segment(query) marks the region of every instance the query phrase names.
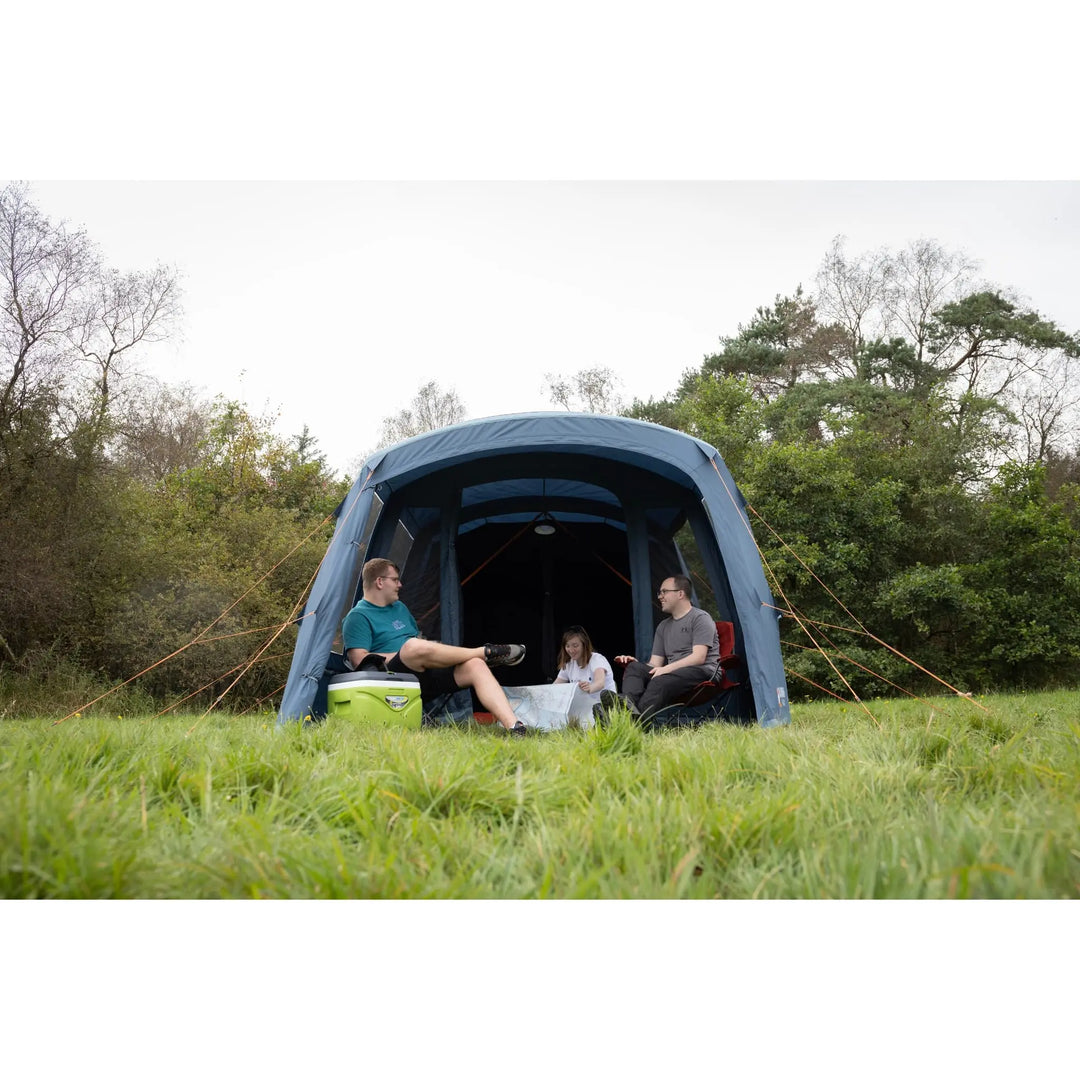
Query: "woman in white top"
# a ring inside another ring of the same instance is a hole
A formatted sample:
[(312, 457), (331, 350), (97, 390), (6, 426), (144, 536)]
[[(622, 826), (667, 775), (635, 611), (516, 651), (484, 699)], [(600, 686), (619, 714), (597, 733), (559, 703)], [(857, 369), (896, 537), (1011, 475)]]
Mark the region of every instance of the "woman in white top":
[(555, 683), (573, 682), (589, 699), (592, 704), (599, 703), (601, 691), (616, 689), (611, 664), (604, 656), (593, 650), (589, 636), (582, 626), (576, 625), (568, 628), (563, 635), (558, 660), (560, 667)]

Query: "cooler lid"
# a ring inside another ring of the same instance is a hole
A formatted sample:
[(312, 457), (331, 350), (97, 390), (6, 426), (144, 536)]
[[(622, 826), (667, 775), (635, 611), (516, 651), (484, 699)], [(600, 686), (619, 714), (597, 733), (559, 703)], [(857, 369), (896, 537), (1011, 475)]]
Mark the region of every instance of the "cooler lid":
[(341, 688), (351, 686), (367, 685), (408, 686), (419, 685), (417, 676), (410, 674), (372, 670), (365, 670), (342, 673), (331, 677), (328, 684), (328, 688)]

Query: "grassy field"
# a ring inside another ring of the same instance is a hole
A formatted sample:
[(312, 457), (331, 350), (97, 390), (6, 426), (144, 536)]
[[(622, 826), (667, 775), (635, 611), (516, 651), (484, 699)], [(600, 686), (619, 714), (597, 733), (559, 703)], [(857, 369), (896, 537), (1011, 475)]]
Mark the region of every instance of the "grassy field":
[(48, 718), (0, 720), (0, 896), (7, 898), (324, 898), (1075, 898), (1080, 888), (1080, 691), (980, 698), (987, 711), (961, 700), (871, 702), (872, 717), (854, 704), (794, 705), (792, 725), (771, 731), (714, 724), (692, 731), (644, 734), (625, 717), (603, 730), (557, 732), (514, 740), (482, 727), (411, 731), (328, 723), (316, 728), (276, 728), (272, 717), (78, 717), (57, 726)]

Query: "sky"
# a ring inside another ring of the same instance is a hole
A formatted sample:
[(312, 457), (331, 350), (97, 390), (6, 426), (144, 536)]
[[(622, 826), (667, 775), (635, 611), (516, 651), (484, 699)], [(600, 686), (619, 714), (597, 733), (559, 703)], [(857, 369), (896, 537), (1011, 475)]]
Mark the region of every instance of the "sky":
[(207, 394), (239, 399), (259, 414), (275, 416), (278, 433), (290, 437), (308, 426), (331, 467), (345, 473), (376, 443), (382, 420), (407, 406), (419, 387), (430, 380), (457, 392), (469, 418), (553, 408), (545, 376), (604, 366), (614, 370), (623, 399), (659, 397), (778, 294), (813, 288), (815, 275), (834, 236), (843, 235), (849, 255), (929, 237), (976, 259), (986, 280), (1014, 291), (1071, 332), (1080, 330), (1080, 294), (1075, 287), (1080, 246), (1080, 183), (1043, 181), (382, 181), (120, 180), (31, 181), (32, 196), (46, 215), (86, 228), (109, 264), (124, 270), (147, 269), (161, 261), (181, 271), (185, 314), (174, 339), (143, 354), (143, 368), (169, 382), (188, 382)]

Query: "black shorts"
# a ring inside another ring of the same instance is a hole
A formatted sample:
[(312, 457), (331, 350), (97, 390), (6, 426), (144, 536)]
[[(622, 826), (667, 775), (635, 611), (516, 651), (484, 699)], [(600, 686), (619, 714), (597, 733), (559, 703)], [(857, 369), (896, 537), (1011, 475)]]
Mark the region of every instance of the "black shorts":
[(395, 653), (387, 663), (387, 671), (415, 675), (419, 682), (422, 701), (432, 701), (441, 695), (454, 693), (464, 688), (458, 686), (454, 677), (454, 668), (429, 669), (422, 672), (415, 671), (406, 666), (400, 658), (400, 653)]

